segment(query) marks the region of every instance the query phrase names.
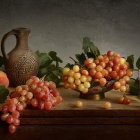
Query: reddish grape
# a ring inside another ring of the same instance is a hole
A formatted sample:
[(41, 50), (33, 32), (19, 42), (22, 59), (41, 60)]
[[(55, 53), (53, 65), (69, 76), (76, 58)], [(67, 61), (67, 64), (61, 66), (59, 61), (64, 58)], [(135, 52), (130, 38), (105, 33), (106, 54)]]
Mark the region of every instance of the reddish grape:
[(12, 116), (15, 118), (19, 118), (20, 116), (20, 115), (19, 111), (14, 110), (16, 111), (12, 112)]
[(113, 56), (114, 53), (112, 51), (108, 51), (107, 54), (107, 56)]
[(16, 126), (12, 124), (10, 125), (9, 126), (9, 131), (11, 134), (15, 133), (16, 129)]
[(101, 79), (103, 75), (102, 74), (101, 72), (97, 72), (95, 75), (95, 78), (100, 79)]
[(95, 75), (97, 71), (95, 69), (91, 69), (89, 72), (91, 76), (94, 76)]
[(18, 111), (22, 111), (24, 107), (23, 106), (22, 104), (18, 104), (17, 103), (16, 108)]
[(14, 118), (13, 123), (13, 125), (17, 126), (20, 125), (20, 120), (16, 118)]
[(47, 110), (51, 110), (52, 108), (52, 103), (48, 101), (46, 102), (45, 103), (45, 109)]
[(10, 112), (14, 112), (16, 110), (16, 106), (14, 104), (10, 104), (9, 106), (8, 104), (8, 109)]
[(7, 120), (6, 118), (6, 122), (10, 124), (13, 123), (14, 120), (12, 115), (8, 115)]

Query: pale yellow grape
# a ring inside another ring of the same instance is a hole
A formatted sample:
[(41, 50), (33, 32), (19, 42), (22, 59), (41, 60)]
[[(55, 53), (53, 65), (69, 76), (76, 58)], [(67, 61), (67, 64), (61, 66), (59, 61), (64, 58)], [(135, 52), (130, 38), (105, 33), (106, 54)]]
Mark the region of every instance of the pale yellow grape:
[(74, 82), (74, 78), (72, 77), (68, 77), (68, 81), (69, 83), (73, 83)]
[(84, 94), (88, 93), (88, 88), (83, 88), (85, 89), (81, 92)]
[(85, 87), (84, 88), (84, 84), (80, 84), (78, 87), (78, 88), (81, 92), (84, 91)]
[(86, 76), (82, 75), (80, 79), (82, 81), (80, 82), (85, 82), (87, 80)]
[(123, 63), (124, 65), (126, 61), (125, 58), (120, 58), (119, 63), (120, 61), (121, 66)]
[(68, 74), (70, 70), (69, 68), (65, 67), (64, 69), (63, 67), (62, 73), (63, 71), (63, 75), (68, 75)]
[(75, 84), (78, 85), (82, 84), (81, 83), (81, 82), (78, 78), (76, 81), (75, 79)]
[(72, 77), (73, 76), (75, 72), (72, 70), (71, 69), (68, 73), (68, 75)]
[(90, 83), (88, 82), (84, 82), (84, 84), (85, 88), (89, 88), (90, 87)]
[(76, 102), (75, 106), (79, 108), (83, 106), (83, 102), (79, 101), (76, 101)]
[(124, 76), (123, 79), (127, 82), (131, 81), (130, 80), (130, 77), (128, 76)]
[(96, 66), (96, 64), (94, 63), (92, 63), (88, 65), (88, 68), (94, 69)]
[(75, 72), (79, 72), (80, 69), (78, 65), (74, 65), (73, 68), (74, 73)]
[(110, 109), (112, 106), (110, 102), (105, 102), (103, 106), (105, 109)]
[(81, 74), (79, 73), (74, 73), (74, 77), (73, 75), (74, 79), (79, 79), (81, 76)]
[(126, 92), (126, 86), (121, 86), (120, 89), (121, 92)]
[(26, 100), (25, 96), (20, 96), (19, 99), (20, 103), (21, 102), (27, 101)]

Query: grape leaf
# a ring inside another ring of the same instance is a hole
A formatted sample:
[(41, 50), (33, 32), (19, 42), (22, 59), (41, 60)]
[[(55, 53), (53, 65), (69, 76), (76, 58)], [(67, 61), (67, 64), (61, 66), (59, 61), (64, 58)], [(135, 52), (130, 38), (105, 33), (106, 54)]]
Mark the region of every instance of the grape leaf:
[(52, 51), (51, 51), (48, 53), (50, 57), (51, 57), (53, 61), (56, 61), (62, 63), (63, 61), (58, 57), (56, 52)]
[(78, 60), (81, 65), (83, 65), (85, 60), (86, 60), (86, 57), (84, 53), (80, 53), (82, 54), (76, 54), (75, 56), (77, 60)]
[(51, 81), (55, 82), (57, 86), (59, 86), (61, 82), (62, 74), (61, 67), (59, 67), (59, 63), (60, 63), (64, 62), (58, 57), (56, 52), (52, 51), (51, 51), (48, 53), (42, 53), (38, 51), (36, 51), (36, 55), (38, 56), (39, 60), (39, 64), (40, 64), (39, 68), (38, 77), (40, 78), (44, 76), (45, 75), (46, 75), (45, 80), (50, 81)]
[(39, 66), (42, 67), (43, 67), (51, 63), (52, 62), (50, 58), (47, 53), (41, 53), (38, 51), (35, 52), (39, 59)]
[(0, 86), (0, 103), (3, 103), (6, 99), (9, 93), (9, 90), (4, 86)]
[(130, 64), (130, 68), (133, 69), (134, 69), (134, 55), (129, 55), (131, 56), (128, 56), (126, 61)]
[(83, 40), (83, 49), (86, 54), (88, 54), (87, 57), (89, 54), (87, 53), (92, 53), (89, 55), (93, 54), (92, 55), (95, 60), (100, 54), (100, 51), (99, 50), (95, 45), (93, 42), (91, 42), (89, 37), (84, 37)]
[(64, 66), (70, 68), (70, 70), (73, 66), (73, 64), (68, 63)]
[(139, 57), (136, 63), (136, 66), (139, 70), (140, 68), (140, 57)]

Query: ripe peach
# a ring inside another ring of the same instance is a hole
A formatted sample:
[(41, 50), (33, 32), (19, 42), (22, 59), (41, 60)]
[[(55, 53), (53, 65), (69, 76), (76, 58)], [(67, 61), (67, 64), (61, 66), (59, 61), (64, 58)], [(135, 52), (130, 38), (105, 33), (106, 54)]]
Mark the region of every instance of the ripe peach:
[(9, 86), (9, 80), (6, 74), (7, 73), (5, 73), (1, 71), (0, 72), (0, 86), (3, 85), (7, 87)]

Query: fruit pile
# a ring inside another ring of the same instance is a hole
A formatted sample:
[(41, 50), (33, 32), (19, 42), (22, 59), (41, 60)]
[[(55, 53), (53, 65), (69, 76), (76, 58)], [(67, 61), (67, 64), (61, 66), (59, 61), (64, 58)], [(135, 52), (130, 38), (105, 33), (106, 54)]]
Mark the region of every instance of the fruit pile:
[(80, 92), (84, 94), (88, 93), (89, 88), (91, 88), (91, 83), (99, 83), (99, 85), (104, 86), (110, 81), (112, 81), (114, 82), (113, 87), (114, 89), (119, 90), (122, 92), (128, 92), (129, 90), (129, 86), (127, 83), (129, 82), (130, 78), (133, 74), (133, 72), (130, 68), (129, 70), (129, 63), (125, 61), (127, 60), (125, 58), (121, 57), (119, 53), (115, 53), (111, 51), (108, 51), (107, 53), (103, 55), (99, 55), (95, 61), (93, 58), (89, 58), (84, 61), (84, 65), (79, 65), (77, 64), (72, 67), (72, 69), (65, 67), (63, 70), (63, 78), (64, 86), (65, 88), (69, 88), (80, 91)]
[(15, 90), (8, 96), (10, 97), (5, 100), (5, 103), (2, 109), (3, 114), (1, 117), (2, 120), (7, 122), (9, 125), (9, 131), (10, 133), (14, 133), (16, 130), (16, 125), (17, 127), (20, 123), (19, 116), (20, 118), (20, 111), (21, 111), (27, 107), (25, 106), (32, 106), (33, 108), (37, 108), (43, 110), (51, 110), (53, 107), (62, 102), (62, 97), (58, 94), (60, 93), (56, 90), (56, 86), (54, 82), (50, 81), (45, 81), (42, 79), (37, 78), (39, 77), (32, 76), (26, 83), (26, 85), (22, 85), (15, 88)]

